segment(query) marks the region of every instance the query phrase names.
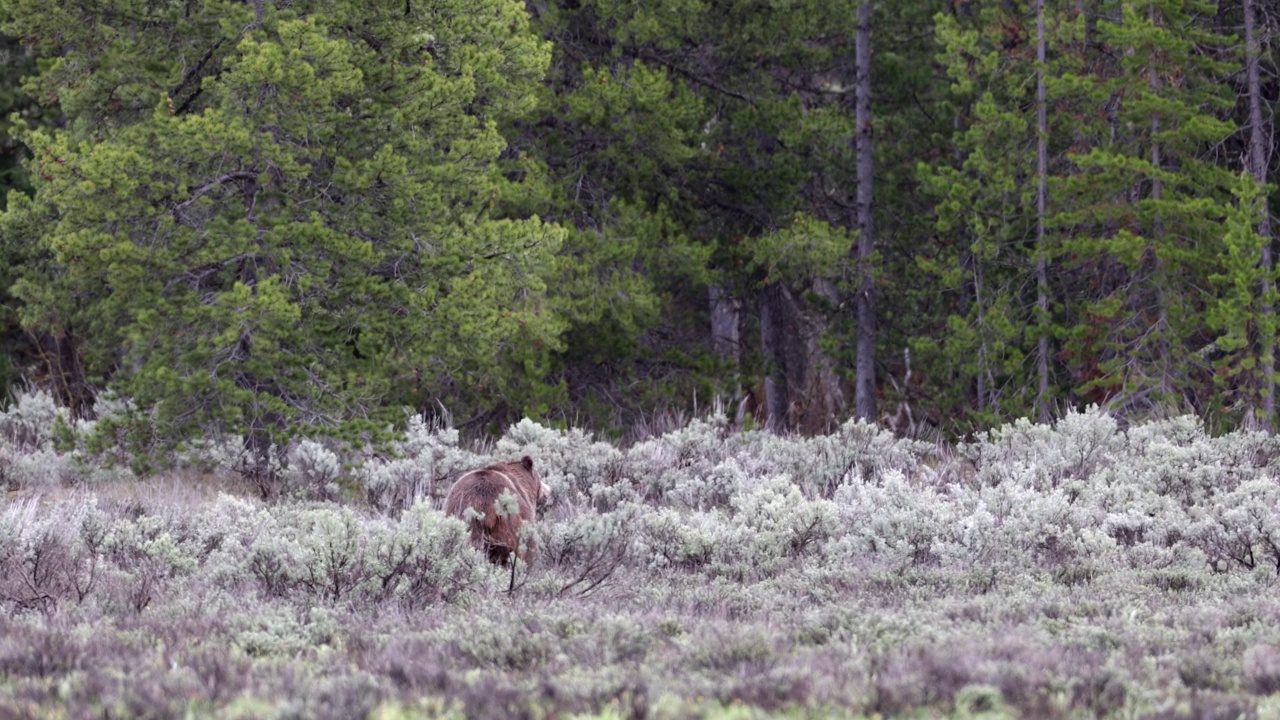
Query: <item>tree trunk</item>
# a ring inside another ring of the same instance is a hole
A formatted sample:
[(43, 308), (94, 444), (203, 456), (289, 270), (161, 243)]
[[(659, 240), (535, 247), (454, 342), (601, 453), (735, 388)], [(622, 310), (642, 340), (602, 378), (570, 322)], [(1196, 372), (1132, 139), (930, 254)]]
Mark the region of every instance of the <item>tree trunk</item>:
[(857, 264), (859, 279), (856, 301), (856, 319), (857, 323), (855, 385), (855, 417), (871, 422), (876, 418), (876, 382), (875, 369), (876, 323), (874, 275), (871, 265), (874, 248), (873, 199), (873, 174), (871, 96), (871, 56), (872, 0), (865, 0), (858, 9), (855, 46), (856, 86), (855, 113), (856, 135), (856, 198), (858, 231)]
[[(1250, 132), (1248, 154), (1248, 170), (1259, 187), (1267, 182), (1270, 128), (1264, 122), (1260, 72), (1261, 44), (1257, 35), (1256, 16), (1256, 0), (1243, 0), (1246, 53), (1246, 71)], [(1263, 328), (1271, 328), (1270, 316), (1275, 312), (1270, 299), (1273, 291), (1272, 274), (1274, 262), (1272, 252), (1272, 231), (1269, 207), (1263, 194), (1263, 213), (1258, 225), (1258, 234), (1263, 238), (1260, 263), (1263, 272), (1260, 290), (1262, 301), (1261, 312), (1264, 316)], [(1275, 338), (1273, 333), (1264, 332), (1260, 338), (1259, 361), (1262, 376), (1261, 399), (1264, 426), (1270, 428), (1275, 426), (1275, 389), (1274, 374)]]
[(762, 349), (767, 368), (764, 384), (764, 425), (767, 430), (779, 434), (795, 430), (797, 426), (797, 413), (795, 409), (799, 404), (801, 390), (805, 387), (806, 373), (805, 343), (800, 341), (800, 313), (793, 295), (784, 284), (776, 283), (763, 289), (759, 296), (759, 305)]
[(809, 314), (809, 321), (804, 328), (805, 334), (805, 352), (807, 356), (805, 396), (799, 421), (801, 431), (815, 433), (827, 433), (838, 427), (846, 408), (845, 394), (834, 362), (821, 345), (821, 341), (830, 328), (830, 309), (838, 305), (840, 297), (836, 282), (827, 278), (817, 278), (813, 284), (813, 294), (823, 299), (827, 305)]
[(707, 289), (710, 308), (711, 330), (713, 349), (731, 368), (736, 378), (740, 364), (741, 346), (740, 329), (741, 301), (729, 294), (721, 285), (712, 285)]
[(712, 344), (713, 350), (722, 360), (729, 369), (730, 378), (725, 387), (730, 394), (730, 411), (736, 424), (740, 426), (744, 420), (750, 401), (750, 395), (745, 393), (741, 383), (741, 335), (740, 331), (742, 303), (727, 292), (723, 286), (714, 283), (708, 289)]
[(1037, 370), (1038, 382), (1036, 406), (1038, 419), (1042, 424), (1049, 421), (1049, 359), (1047, 246), (1045, 225), (1047, 208), (1047, 142), (1046, 37), (1044, 0), (1036, 0), (1037, 45), (1036, 53), (1037, 61), (1037, 179), (1036, 198), (1037, 220), (1037, 257), (1036, 261), (1038, 325), (1037, 358)]
[[(1172, 352), (1169, 339), (1168, 302), (1164, 296), (1164, 288), (1159, 281), (1164, 262), (1153, 251), (1152, 256), (1153, 272), (1151, 278), (1156, 282), (1157, 316), (1156, 341), (1158, 346), (1160, 369), (1159, 389), (1163, 396), (1168, 397), (1177, 385), (1173, 377)], [(1162, 178), (1158, 175), (1163, 163), (1161, 144), (1158, 139), (1162, 126), (1159, 115), (1153, 113), (1151, 120), (1151, 140), (1150, 162), (1156, 173), (1151, 178), (1151, 199), (1158, 204), (1164, 199)], [(1163, 219), (1157, 207), (1152, 220), (1152, 236), (1157, 243), (1162, 242), (1164, 231)], [(1154, 97), (1160, 86), (1154, 56), (1149, 74), (1149, 87)], [(1156, 9), (1153, 4), (1149, 9), (1149, 20), (1154, 25), (1158, 24)]]
[(68, 409), (72, 417), (79, 419), (96, 419), (94, 407), (96, 400), (95, 392), (89, 382), (81, 359), (78, 339), (69, 329), (58, 332), (39, 332), (30, 334), (40, 356), (40, 364), (47, 378), (49, 389), (57, 404)]

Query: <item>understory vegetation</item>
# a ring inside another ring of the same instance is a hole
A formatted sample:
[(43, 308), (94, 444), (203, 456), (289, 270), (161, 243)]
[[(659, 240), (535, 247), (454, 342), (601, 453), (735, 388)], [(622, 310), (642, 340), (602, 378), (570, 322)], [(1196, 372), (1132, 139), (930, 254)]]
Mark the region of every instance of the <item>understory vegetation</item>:
[[(1280, 718), (1280, 439), (1260, 431), (1208, 436), (1194, 417), (1174, 417), (1125, 428), (1099, 410), (1069, 414), (1051, 426), (1018, 421), (952, 446), (904, 439), (855, 421), (828, 435), (805, 438), (738, 430), (718, 414), (622, 446), (523, 420), (491, 444), (464, 443), (456, 430), (412, 422), (404, 439), (374, 453), (307, 439), (273, 451), (271, 473), (245, 478), (242, 443), (214, 439), (175, 456), (165, 475), (135, 478), (125, 451), (88, 441), (93, 427), (67, 419), (47, 396), (33, 393), (0, 415), (0, 481), (8, 488), (0, 513), (0, 717), (617, 718), (766, 717)], [(509, 576), (468, 546), (464, 525), (438, 511), (440, 499), (459, 470), (524, 454), (532, 455), (554, 496), (538, 524), (539, 557), (506, 593)]]

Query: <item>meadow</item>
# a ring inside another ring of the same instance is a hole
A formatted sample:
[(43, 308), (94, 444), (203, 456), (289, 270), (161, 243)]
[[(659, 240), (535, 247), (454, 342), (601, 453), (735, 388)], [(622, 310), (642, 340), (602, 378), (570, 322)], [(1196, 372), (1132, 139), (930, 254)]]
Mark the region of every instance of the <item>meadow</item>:
[[(464, 443), (456, 431), (412, 422), (404, 440), (377, 452), (342, 452), (324, 441), (304, 440), (279, 449), (269, 473), (245, 477), (245, 458), (234, 438), (193, 447), (161, 475), (136, 478), (125, 450), (88, 443), (93, 424), (67, 421), (41, 394), (27, 394), (0, 419), (0, 718), (819, 718), (1280, 718), (1280, 440), (1249, 430), (1211, 438), (1194, 417), (1172, 417), (1126, 428), (1100, 410), (1068, 414), (1051, 426), (1017, 422), (956, 445), (901, 439), (873, 426), (851, 422), (830, 435), (808, 438), (739, 430), (718, 414), (620, 445), (524, 420), (490, 443)], [(525, 454), (533, 456), (554, 497), (538, 523), (539, 555), (507, 593), (509, 576), (468, 547), (465, 528), (437, 509), (451, 479), (465, 469)]]

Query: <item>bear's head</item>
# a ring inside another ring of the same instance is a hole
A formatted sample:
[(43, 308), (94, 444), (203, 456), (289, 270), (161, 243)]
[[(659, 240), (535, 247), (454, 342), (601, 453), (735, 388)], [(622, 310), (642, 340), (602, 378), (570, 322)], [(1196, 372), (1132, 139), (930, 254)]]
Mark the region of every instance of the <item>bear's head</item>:
[(535, 470), (532, 458), (528, 456), (523, 456), (520, 461), (520, 464), (530, 476), (538, 485), (538, 494), (536, 500), (537, 507), (543, 507), (549, 502), (551, 493), (550, 487), (542, 480), (539, 473)]

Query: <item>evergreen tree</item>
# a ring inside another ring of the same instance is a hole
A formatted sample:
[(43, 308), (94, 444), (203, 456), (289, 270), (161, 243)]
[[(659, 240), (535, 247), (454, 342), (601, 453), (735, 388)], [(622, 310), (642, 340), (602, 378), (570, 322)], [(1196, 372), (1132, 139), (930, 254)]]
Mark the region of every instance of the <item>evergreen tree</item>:
[[(875, 5), (876, 55), (877, 99), (910, 111), (873, 117), (878, 138), (877, 180), (892, 188), (881, 222), (881, 200), (872, 207), (885, 236), (896, 240), (856, 264), (850, 244), (857, 241), (855, 6), (817, 2), (791, 4), (664, 1), (644, 4), (593, 0), (534, 4), (537, 25), (556, 43), (552, 112), (530, 129), (528, 148), (549, 147), (549, 168), (571, 201), (563, 214), (614, 252), (618, 266), (630, 258), (663, 304), (661, 313), (629, 317), (608, 327), (621, 328), (638, 316), (650, 330), (636, 357), (654, 369), (711, 370), (727, 377), (709, 389), (724, 393), (746, 384), (780, 427), (818, 428), (851, 414), (854, 394), (849, 387), (859, 355), (874, 359), (876, 344), (856, 352), (855, 288), (867, 284), (879, 289), (886, 265), (905, 275), (913, 235), (893, 232), (920, 220), (911, 205), (915, 181), (908, 171), (934, 129), (918, 115), (930, 73), (918, 40), (919, 25), (940, 2), (911, 3), (911, 7)], [(902, 336), (915, 315), (906, 302), (887, 308), (889, 331)], [(608, 226), (630, 228), (625, 240)], [(617, 335), (592, 331), (596, 342)], [(867, 382), (868, 409), (876, 387)], [(710, 355), (719, 365), (695, 361)]]
[[(16, 38), (0, 34), (0, 213), (5, 209), (9, 192), (30, 192), (30, 184), (22, 162), (25, 156), (25, 149), (11, 133), (12, 122), (9, 118), (15, 114), (32, 115), (37, 107), (21, 90), (21, 77), (35, 71), (35, 58), (23, 48)], [(6, 291), (14, 280), (13, 270), (22, 260), (8, 252), (0, 250), (0, 406), (6, 402), (19, 379), (18, 366), (31, 357), (30, 347), (25, 334), (22, 330), (16, 310), (16, 301)], [(0, 21), (5, 16), (0, 8)]]
[(332, 0), (282, 2), (223, 0), (181, 5), (107, 1), (92, 5), (10, 0), (4, 31), (25, 39), (53, 62), (25, 85), (29, 95), (61, 105), (65, 128), (26, 127), (19, 135), (32, 151), (33, 198), (14, 197), (0, 224), (5, 244), (30, 258), (12, 292), (24, 302), (23, 323), (32, 331), (73, 327), (83, 339), (87, 371), (133, 401), (153, 434), (139, 439), (164, 443), (224, 429), (245, 433), (257, 451), (296, 432), (375, 432), (397, 417), (404, 403), (469, 411), (500, 404), (523, 409), (564, 329), (545, 295), (563, 232), (532, 217), (507, 217), (523, 204), (498, 128), (533, 109), (550, 50), (530, 32), (523, 6), (508, 0), (444, 0), (387, 4)]
[(935, 218), (940, 241), (919, 254), (922, 269), (939, 279), (953, 301), (941, 340), (921, 335), (914, 343), (922, 362), (934, 367), (949, 414), (960, 428), (974, 428), (1047, 410), (1050, 375), (1046, 350), (1048, 289), (1041, 279), (1048, 275), (1042, 207), (1041, 162), (1048, 168), (1048, 155), (1061, 153), (1063, 126), (1071, 118), (1055, 115), (1052, 128), (1045, 113), (1045, 131), (1039, 129), (1039, 109), (1050, 101), (1048, 75), (1061, 73), (1060, 48), (1072, 39), (1066, 8), (1052, 5), (1044, 8), (1046, 58), (1052, 43), (1054, 62), (1039, 59), (1038, 5), (1000, 2), (969, 9), (967, 15), (939, 14), (935, 21), (941, 62), (950, 80), (958, 130), (952, 137), (954, 154), (950, 162), (920, 163), (919, 168), (927, 192), (937, 199)]
[(1228, 39), (1211, 28), (1212, 6), (1199, 0), (1146, 0), (1104, 4), (1093, 31), (1100, 51), (1080, 77), (1063, 79), (1081, 90), (1079, 100), (1087, 111), (1076, 129), (1071, 164), (1054, 188), (1061, 201), (1054, 223), (1064, 235), (1064, 261), (1075, 268), (1067, 350), (1073, 360), (1078, 398), (1106, 399), (1120, 412), (1144, 413), (1160, 407), (1203, 407), (1204, 394), (1211, 386), (1204, 350), (1212, 341), (1204, 317), (1211, 300), (1209, 277), (1219, 265), (1221, 225), (1229, 206), (1236, 175), (1212, 154), (1235, 129), (1228, 112), (1234, 101), (1224, 80), (1239, 65), (1224, 61)]
[(1236, 200), (1227, 215), (1222, 244), (1221, 271), (1212, 275), (1216, 299), (1206, 310), (1206, 319), (1210, 328), (1219, 334), (1212, 352), (1215, 402), (1210, 407), (1209, 418), (1216, 427), (1230, 427), (1242, 422), (1272, 422), (1265, 412), (1265, 396), (1274, 380), (1274, 358), (1272, 353), (1277, 337), (1276, 315), (1273, 311), (1277, 301), (1275, 268), (1263, 261), (1268, 239), (1259, 230), (1266, 212), (1264, 203), (1265, 189), (1255, 183), (1251, 174), (1244, 172), (1233, 190)]

